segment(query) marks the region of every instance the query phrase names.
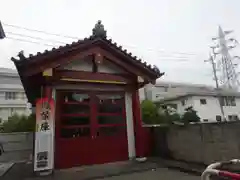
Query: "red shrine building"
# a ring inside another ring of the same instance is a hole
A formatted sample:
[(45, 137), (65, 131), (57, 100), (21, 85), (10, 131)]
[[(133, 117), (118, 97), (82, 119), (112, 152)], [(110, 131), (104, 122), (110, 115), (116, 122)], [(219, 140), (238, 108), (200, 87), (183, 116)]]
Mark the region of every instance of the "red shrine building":
[[(154, 83), (156, 79), (164, 75), (157, 68), (147, 64), (141, 60), (124, 50), (110, 39), (107, 38), (103, 25), (100, 20), (95, 26), (90, 37), (63, 46), (25, 57), (23, 53), (19, 53), (19, 59), (12, 58), (18, 71), (29, 101), (35, 107), (38, 98), (49, 98), (54, 100), (54, 107), (52, 141), (45, 140), (41, 146), (51, 146), (50, 150), (53, 154), (42, 153), (42, 159), (52, 158), (51, 169), (58, 169), (68, 168), (76, 166), (98, 164), (126, 160), (144, 156), (143, 151), (143, 145), (141, 142), (143, 129), (141, 119), (138, 89), (149, 83)], [(41, 160), (41, 156), (35, 154), (36, 157)], [(35, 152), (38, 145), (35, 143)]]

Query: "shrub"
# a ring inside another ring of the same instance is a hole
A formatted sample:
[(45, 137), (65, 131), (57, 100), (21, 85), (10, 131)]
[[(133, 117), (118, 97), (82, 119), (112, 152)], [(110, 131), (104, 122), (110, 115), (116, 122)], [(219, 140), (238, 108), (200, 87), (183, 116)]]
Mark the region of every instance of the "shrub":
[(35, 114), (31, 114), (30, 116), (20, 115), (15, 114), (7, 119), (9, 120), (4, 122), (3, 122), (2, 126), (3, 132), (30, 132), (34, 131), (35, 127)]
[(188, 124), (191, 122), (200, 122), (200, 117), (198, 116), (196, 111), (191, 107), (186, 108), (184, 113), (181, 117), (181, 115), (177, 113), (176, 109), (170, 106), (162, 104), (156, 104), (151, 101), (147, 100), (145, 100), (141, 103), (142, 113), (142, 119), (145, 124), (168, 124), (181, 123)]
[(189, 107), (185, 109), (185, 113), (183, 114), (182, 119), (181, 117), (183, 123), (185, 124), (189, 124), (191, 122), (200, 122), (200, 117), (197, 115), (197, 111), (194, 110), (192, 106), (190, 107)]

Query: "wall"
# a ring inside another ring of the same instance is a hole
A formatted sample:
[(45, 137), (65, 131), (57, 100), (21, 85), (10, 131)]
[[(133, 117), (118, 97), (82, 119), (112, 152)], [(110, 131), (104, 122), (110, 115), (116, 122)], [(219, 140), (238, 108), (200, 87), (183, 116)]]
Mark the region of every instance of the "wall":
[(0, 133), (0, 143), (2, 144), (4, 151), (4, 152), (0, 157), (0, 162), (7, 162), (11, 161), (15, 162), (18, 161), (22, 161), (29, 160), (32, 153), (33, 145), (33, 133)]
[(161, 133), (165, 130), (161, 128), (154, 128), (154, 148), (157, 155), (159, 156), (163, 150), (169, 149), (170, 155), (175, 159), (182, 160), (190, 162), (194, 162), (208, 164), (215, 161), (232, 159), (240, 157), (240, 143), (239, 139), (240, 133), (240, 122), (230, 122), (226, 123), (217, 123), (197, 124), (185, 126), (173, 126), (167, 131), (165, 141), (167, 141), (164, 146), (160, 131)]
[(145, 94), (145, 90), (144, 92), (145, 89), (144, 88), (140, 88), (139, 91), (139, 98), (140, 102), (141, 102), (146, 99)]

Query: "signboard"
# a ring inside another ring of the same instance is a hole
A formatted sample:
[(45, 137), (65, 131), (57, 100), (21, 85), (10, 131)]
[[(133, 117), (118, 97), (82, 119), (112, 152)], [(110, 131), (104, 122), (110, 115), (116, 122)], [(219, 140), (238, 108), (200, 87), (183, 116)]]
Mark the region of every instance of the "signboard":
[(53, 169), (54, 153), (54, 116), (55, 112), (54, 101), (53, 99), (46, 98), (42, 98), (37, 100), (36, 107), (36, 123), (35, 142), (34, 163), (34, 171), (50, 170)]

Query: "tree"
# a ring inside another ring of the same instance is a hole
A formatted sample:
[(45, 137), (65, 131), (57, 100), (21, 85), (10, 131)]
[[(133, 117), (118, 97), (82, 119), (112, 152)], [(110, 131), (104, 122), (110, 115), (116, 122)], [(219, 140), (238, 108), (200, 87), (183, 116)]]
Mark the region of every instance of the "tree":
[(197, 114), (197, 111), (194, 110), (192, 106), (189, 107), (185, 109), (185, 113), (183, 115), (181, 119), (184, 124), (189, 124), (191, 122), (200, 122), (200, 118)]
[(181, 117), (180, 116), (176, 111), (175, 109), (164, 105), (158, 104), (153, 103), (153, 102), (148, 100), (144, 100), (141, 104), (142, 110), (142, 118), (144, 123), (147, 124), (173, 124), (173, 122), (178, 121), (180, 121)]
[(145, 124), (159, 124), (165, 122), (166, 119), (165, 118), (164, 114), (153, 102), (148, 100), (144, 100), (141, 104), (142, 119)]
[(145, 124), (152, 124), (156, 123), (157, 119), (158, 110), (155, 104), (154, 105), (151, 101), (147, 100), (143, 100), (145, 101), (142, 101), (141, 106), (142, 119)]

